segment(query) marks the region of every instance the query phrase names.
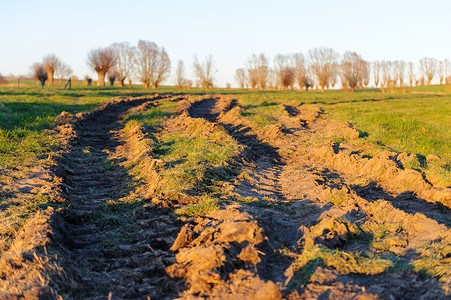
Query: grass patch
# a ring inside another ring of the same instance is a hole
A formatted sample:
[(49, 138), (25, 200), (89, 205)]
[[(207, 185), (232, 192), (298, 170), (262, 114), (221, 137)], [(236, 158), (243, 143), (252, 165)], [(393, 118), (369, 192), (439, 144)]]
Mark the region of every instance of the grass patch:
[(262, 199), (257, 198), (249, 196), (247, 197), (238, 196), (236, 199), (238, 202), (252, 206), (264, 208), (274, 208), (278, 207), (282, 204), (286, 204), (286, 202), (281, 202), (276, 200), (269, 197), (266, 197)]
[(213, 198), (210, 196), (203, 196), (198, 203), (186, 205), (182, 207), (175, 210), (175, 214), (182, 215), (194, 217), (206, 215), (217, 210), (219, 210), (219, 203), (218, 199)]
[(315, 272), (316, 268), (321, 267), (329, 267), (333, 268), (343, 275), (354, 273), (355, 274), (359, 274), (372, 275), (381, 273), (394, 266), (394, 264), (390, 259), (386, 259), (370, 254), (366, 255), (359, 253), (354, 253), (346, 251), (342, 251), (337, 249), (333, 250), (323, 246), (314, 245), (314, 246), (304, 249), (302, 254), (293, 264), (295, 275), (288, 285), (291, 287), (298, 287), (309, 282), (310, 279)]

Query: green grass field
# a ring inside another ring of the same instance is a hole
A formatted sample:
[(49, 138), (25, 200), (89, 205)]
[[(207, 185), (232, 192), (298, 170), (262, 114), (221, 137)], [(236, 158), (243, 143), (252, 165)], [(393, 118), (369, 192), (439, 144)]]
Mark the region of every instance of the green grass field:
[[(12, 86), (0, 87), (0, 101), (4, 103), (4, 108), (0, 110), (0, 168), (9, 170), (13, 177), (18, 178), (31, 167), (43, 162), (57, 142), (54, 137), (45, 130), (52, 127), (53, 120), (62, 111), (73, 113), (92, 110), (100, 103), (112, 98), (126, 95), (135, 96), (151, 93), (186, 93), (195, 94), (216, 93), (227, 94), (240, 100), (245, 109), (245, 114), (260, 127), (276, 123), (274, 116), (281, 113), (280, 103), (293, 105), (308, 104), (316, 104), (323, 108), (327, 117), (337, 119), (350, 121), (362, 134), (365, 141), (371, 146), (366, 154), (373, 155), (382, 150), (388, 150), (415, 154), (420, 161), (413, 166), (424, 172), (436, 172), (444, 181), (445, 186), (451, 184), (446, 178), (451, 176), (451, 94), (446, 94), (444, 86), (420, 87), (412, 88), (412, 92), (382, 93), (378, 90), (372, 89), (353, 92), (327, 91), (323, 93), (316, 91), (303, 92), (291, 91), (256, 91), (233, 89), (214, 89), (207, 91), (196, 88), (180, 91), (172, 87), (161, 87), (156, 90), (144, 89), (138, 85), (132, 88), (106, 87), (87, 87), (79, 83), (74, 85), (72, 91), (65, 90), (59, 85), (42, 89), (30, 82), (19, 89)], [(440, 156), (440, 165), (430, 166), (424, 163), (424, 158), (432, 154)]]

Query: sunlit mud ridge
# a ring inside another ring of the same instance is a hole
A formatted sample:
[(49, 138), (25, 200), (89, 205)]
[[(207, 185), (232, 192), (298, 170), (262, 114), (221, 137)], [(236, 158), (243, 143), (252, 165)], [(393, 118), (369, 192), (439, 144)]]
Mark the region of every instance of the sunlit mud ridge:
[[(111, 100), (93, 112), (75, 115), (62, 114), (57, 118), (55, 130), (62, 136), (60, 154), (51, 170), (39, 170), (17, 186), (16, 192), (26, 194), (35, 188), (58, 204), (32, 217), (1, 257), (0, 298), (13, 299), (108, 299), (351, 299), (445, 299), (451, 295), (451, 243), (450, 190), (435, 187), (416, 171), (403, 168), (398, 153), (386, 152), (371, 158), (362, 157), (354, 143), (360, 139), (359, 132), (348, 123), (327, 119), (320, 107), (313, 105), (279, 105), (281, 113), (274, 122), (263, 127), (252, 120), (239, 100), (226, 96), (155, 95), (147, 97)], [(214, 151), (224, 151), (211, 159)], [(176, 169), (185, 163), (185, 169)]]
[[(251, 166), (242, 166), (248, 171), (245, 179), (237, 179), (232, 185), (233, 194), (244, 206), (246, 212), (255, 218), (264, 231), (270, 250), (266, 249), (265, 262), (269, 267), (262, 268), (262, 264), (256, 266), (263, 278), (276, 283), (285, 296), (291, 298), (318, 297), (325, 294), (332, 298), (346, 298), (358, 296), (387, 298), (422, 295), (427, 298), (443, 298), (449, 293), (451, 274), (448, 265), (450, 246), (449, 190), (434, 188), (416, 171), (401, 168), (386, 154), (370, 159), (361, 158), (356, 154), (347, 154), (339, 151), (339, 143), (328, 147), (327, 137), (338, 134), (346, 137), (351, 142), (359, 137), (359, 133), (347, 124), (322, 118), (320, 108), (314, 105), (294, 107), (285, 105), (286, 115), (281, 118), (279, 124), (260, 128), (243, 116), (243, 110), (235, 99), (217, 96), (197, 100), (187, 109), (192, 117), (200, 117), (221, 125), (238, 141), (255, 155)], [(422, 278), (413, 269), (435, 276)], [(362, 162), (369, 161), (364, 167)]]
[[(142, 201), (152, 195), (153, 187), (158, 181), (158, 175), (154, 169), (158, 167), (152, 159), (145, 142), (145, 135), (139, 127), (133, 126), (122, 128), (121, 121), (127, 114), (144, 110), (163, 97), (132, 99), (110, 103), (96, 111), (88, 114), (74, 124), (75, 133), (71, 140), (70, 151), (62, 158), (63, 195), (71, 205), (62, 212), (62, 219), (58, 226), (58, 233), (53, 237), (54, 249), (62, 255), (58, 263), (62, 268), (62, 276), (54, 278), (53, 286), (64, 298), (73, 299), (105, 297), (109, 294), (116, 298), (129, 299), (149, 297), (162, 299), (175, 297), (178, 292), (179, 280), (174, 280), (165, 274), (165, 268), (173, 263), (173, 255), (169, 250), (180, 229), (180, 224), (168, 215), (171, 210), (163, 205), (158, 206)], [(138, 165), (143, 166), (137, 170), (146, 177), (129, 173)]]

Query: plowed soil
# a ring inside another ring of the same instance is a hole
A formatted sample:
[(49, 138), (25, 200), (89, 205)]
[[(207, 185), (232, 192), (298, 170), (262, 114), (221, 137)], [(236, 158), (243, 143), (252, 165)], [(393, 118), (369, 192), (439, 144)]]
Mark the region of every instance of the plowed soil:
[[(373, 158), (361, 157), (352, 143), (359, 138), (359, 133), (347, 123), (327, 119), (316, 105), (282, 106), (285, 114), (278, 119), (278, 124), (262, 128), (254, 124), (245, 116), (238, 100), (223, 96), (192, 97), (175, 95), (157, 95), (153, 97), (112, 100), (93, 112), (66, 117), (56, 129), (63, 137), (61, 158), (51, 172), (55, 178), (52, 188), (57, 191), (64, 208), (48, 210), (47, 217), (40, 217), (45, 238), (25, 247), (6, 262), (13, 272), (42, 260), (38, 273), (2, 279), (3, 298), (50, 299), (339, 299), (446, 299), (451, 296), (451, 232), (451, 193), (449, 189), (434, 188), (418, 171), (403, 168), (395, 152), (384, 152)], [(126, 128), (124, 121), (128, 115), (143, 112), (157, 105), (161, 100), (178, 102), (179, 110), (162, 124), (158, 134), (163, 135), (174, 131), (183, 132), (194, 120), (203, 119), (205, 135), (220, 129), (240, 146), (233, 165), (241, 175), (223, 180), (218, 210), (192, 217), (176, 215), (175, 208), (190, 204), (196, 196), (194, 192), (181, 195), (157, 193), (161, 170), (170, 166), (154, 158), (147, 142), (155, 133), (137, 125)], [(332, 136), (345, 136), (344, 143), (332, 143)], [(139, 175), (129, 171), (138, 165)], [(35, 253), (35, 258), (25, 259), (29, 253)], [(23, 236), (39, 234), (24, 231)]]

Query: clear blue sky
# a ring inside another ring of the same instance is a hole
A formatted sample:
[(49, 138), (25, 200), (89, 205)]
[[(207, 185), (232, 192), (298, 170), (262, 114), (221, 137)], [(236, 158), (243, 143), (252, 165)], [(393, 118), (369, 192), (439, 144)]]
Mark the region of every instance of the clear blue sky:
[(235, 69), (242, 67), (250, 54), (263, 52), (271, 57), (279, 53), (286, 54), (297, 52), (307, 53), (308, 49), (319, 46), (331, 47), (341, 54), (347, 50), (357, 51), (367, 60), (386, 59), (390, 60), (399, 59), (417, 62), (421, 57), (428, 56), (440, 59), (451, 58), (451, 0), (416, 1), (398, 0), (365, 1), (351, 0), (293, 1), (283, 0), (273, 1), (257, 0), (202, 1), (198, 0), (184, 1), (174, 0), (158, 1), (130, 0), (126, 1), (80, 0), (76, 1), (28, 0), (11, 1), (1, 0), (0, 11), (0, 73), (6, 75), (10, 73), (21, 74), (28, 73), (30, 65), (50, 53), (54, 53), (73, 68), (75, 74), (81, 77), (90, 72), (86, 64), (86, 54), (90, 49), (107, 46), (115, 42), (127, 41), (135, 45), (139, 39), (149, 40), (165, 47), (172, 61), (172, 75), (179, 58), (185, 62), (188, 77), (192, 77), (191, 68), (193, 55), (197, 54), (201, 58), (209, 54), (213, 56), (217, 70), (216, 83), (223, 87), (227, 81), (235, 85), (234, 78)]

